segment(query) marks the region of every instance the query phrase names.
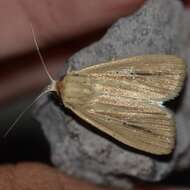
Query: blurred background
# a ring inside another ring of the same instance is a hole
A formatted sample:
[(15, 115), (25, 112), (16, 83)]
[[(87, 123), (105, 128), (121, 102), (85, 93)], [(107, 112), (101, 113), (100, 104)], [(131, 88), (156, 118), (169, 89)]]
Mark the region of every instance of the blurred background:
[[(48, 143), (44, 136), (39, 123), (33, 119), (32, 112), (32, 108), (27, 111), (5, 138), (3, 136), (11, 125), (22, 111), (30, 104), (34, 101), (34, 100), (50, 82), (44, 69), (41, 62), (35, 46), (32, 31), (29, 23), (25, 24), (28, 35), (30, 38), (30, 47), (26, 46), (25, 50), (22, 51), (23, 45), (19, 46), (19, 42), (15, 42), (18, 49), (13, 53), (14, 47), (11, 49), (9, 46), (7, 52), (3, 50), (0, 54), (0, 122), (0, 163), (14, 163), (20, 161), (39, 161), (51, 164), (49, 157), (50, 153)], [(49, 71), (53, 78), (56, 79), (59, 70), (63, 68), (64, 61), (77, 51), (100, 38), (105, 32), (107, 27), (100, 27), (95, 30), (89, 31), (66, 38), (53, 41), (49, 41), (45, 38), (46, 43), (44, 43), (40, 36), (44, 39), (43, 34), (38, 33), (37, 27), (33, 26), (36, 34), (35, 34), (40, 47), (40, 51), (45, 61)], [(12, 35), (9, 31), (8, 34)]]
[[(27, 32), (32, 42), (29, 48), (27, 45), (24, 52), (19, 50), (12, 53), (14, 49), (9, 52), (6, 46), (1, 45), (0, 54), (0, 156), (0, 164), (9, 163), (15, 163), (19, 161), (39, 161), (51, 165), (50, 156), (50, 151), (48, 143), (43, 133), (39, 123), (32, 118), (32, 109), (28, 110), (24, 116), (19, 121), (6, 138), (2, 138), (4, 134), (17, 117), (19, 113), (25, 109), (40, 93), (49, 81), (40, 62), (40, 60), (34, 46), (32, 32), (30, 29), (30, 25), (26, 24)], [(66, 39), (59, 40), (59, 43), (52, 42), (47, 44), (43, 41), (48, 41), (46, 36), (44, 37), (42, 33), (36, 32), (37, 38), (39, 42), (41, 51), (50, 72), (53, 77), (56, 78), (58, 72), (63, 67), (64, 61), (74, 53), (87, 45), (100, 38), (104, 33), (109, 24), (105, 25), (100, 25), (100, 27), (75, 36), (71, 36)], [(181, 179), (180, 183), (187, 185), (190, 185), (189, 179), (185, 177), (190, 174), (189, 171), (185, 173), (181, 174)], [(178, 176), (166, 179), (165, 183), (173, 183)], [(0, 1), (0, 12), (6, 5), (6, 3)], [(7, 35), (13, 36), (9, 27), (1, 29), (3, 30), (8, 29)], [(2, 11), (0, 14), (2, 25), (8, 18), (4, 17), (4, 18), (1, 17)], [(186, 6), (190, 6), (190, 0), (183, 0)], [(4, 39), (4, 35), (0, 33), (0, 39)], [(34, 25), (34, 29), (39, 27)], [(24, 39), (26, 38), (22, 33)], [(18, 40), (16, 43), (20, 43)]]

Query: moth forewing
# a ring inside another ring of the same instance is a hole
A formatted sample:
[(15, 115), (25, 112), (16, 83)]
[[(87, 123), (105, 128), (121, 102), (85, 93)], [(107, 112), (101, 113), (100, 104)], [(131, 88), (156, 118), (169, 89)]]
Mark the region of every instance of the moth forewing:
[[(171, 153), (172, 149), (174, 148), (175, 140), (175, 124), (171, 114), (163, 108), (163, 113), (161, 117), (161, 113), (155, 114), (149, 113), (149, 116), (147, 117), (146, 112), (135, 119), (135, 117), (139, 115), (138, 112), (136, 114), (126, 113), (117, 113), (113, 111), (113, 109), (120, 109), (114, 105), (111, 113), (106, 113), (107, 105), (105, 105), (104, 109), (100, 111), (96, 109), (97, 103), (92, 107), (88, 106), (88, 107), (80, 105), (75, 105), (67, 104), (68, 109), (69, 108), (81, 118), (94, 126), (98, 129), (106, 133), (121, 142), (132, 147), (154, 154), (160, 155), (163, 154), (167, 154)], [(144, 115), (146, 119), (143, 120), (143, 115)]]
[[(76, 72), (81, 75), (87, 75), (101, 80), (105, 79), (116, 82), (113, 82), (117, 85), (117, 89), (121, 85), (132, 91), (134, 91), (138, 99), (139, 98), (144, 98), (150, 100), (161, 101), (165, 101), (175, 97), (178, 93), (182, 87), (185, 75), (186, 66), (181, 58), (171, 55), (161, 55), (148, 55), (136, 56), (128, 58), (120, 59), (88, 67)], [(133, 93), (132, 97), (136, 96)]]
[(108, 134), (119, 141), (123, 143), (138, 149), (155, 154), (169, 154), (174, 147), (175, 141), (175, 123), (173, 119), (172, 113), (159, 103), (175, 97), (181, 88), (185, 74), (185, 66), (182, 60), (174, 56), (168, 55), (143, 55), (104, 63), (97, 65), (88, 67), (81, 70), (72, 72), (66, 75), (64, 79), (58, 82), (57, 89), (62, 98), (64, 104), (80, 117), (97, 128)]

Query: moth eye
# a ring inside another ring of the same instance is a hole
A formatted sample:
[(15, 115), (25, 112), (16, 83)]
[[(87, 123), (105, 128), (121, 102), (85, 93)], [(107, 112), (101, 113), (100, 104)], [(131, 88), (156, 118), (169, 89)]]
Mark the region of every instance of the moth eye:
[(128, 124), (125, 122), (122, 123), (124, 126)]

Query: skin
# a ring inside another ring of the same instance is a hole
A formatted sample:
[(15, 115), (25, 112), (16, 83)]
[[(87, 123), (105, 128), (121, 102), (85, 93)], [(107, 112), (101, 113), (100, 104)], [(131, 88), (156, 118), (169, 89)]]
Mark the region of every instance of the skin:
[[(48, 64), (50, 72), (55, 73), (59, 70), (60, 66), (66, 58), (82, 47), (97, 39), (103, 34), (107, 27), (120, 17), (129, 15), (136, 11), (144, 2), (143, 0), (98, 0), (94, 1), (84, 0), (83, 1), (77, 0), (56, 0), (52, 1), (44, 0), (40, 0), (35, 4), (33, 0), (0, 0), (0, 21), (1, 27), (0, 34), (1, 38), (0, 49), (0, 57), (1, 61), (0, 80), (1, 91), (0, 98), (0, 104), (5, 103), (16, 97), (40, 88), (44, 86), (46, 82), (46, 75), (42, 73), (42, 68), (40, 64), (39, 59), (36, 54), (30, 27), (31, 22), (37, 34), (38, 41), (41, 51), (45, 52), (46, 61)], [(6, 164), (0, 166), (0, 186), (7, 190), (34, 189), (46, 189), (53, 186), (55, 190), (74, 190), (81, 186), (83, 190), (91, 189), (92, 190), (109, 190), (109, 188), (98, 187), (93, 184), (69, 177), (60, 172), (56, 169), (39, 163), (21, 163), (14, 165)], [(149, 189), (146, 187), (137, 187), (137, 189)], [(88, 36), (87, 39), (82, 36)], [(50, 1), (52, 4), (50, 9)], [(34, 75), (39, 77), (33, 77)], [(153, 186), (151, 189), (155, 189)]]
[[(132, 1), (130, 0), (120, 0), (116, 1), (112, 0), (99, 0), (95, 1), (83, 0), (84, 1), (75, 0), (65, 1), (67, 0), (45, 1), (41, 0), (34, 4), (32, 0), (25, 1), (21, 0), (4, 1), (0, 0), (0, 7), (1, 29), (0, 34), (1, 38), (0, 55), (2, 57), (25, 52), (27, 51), (31, 51), (34, 47), (32, 39), (33, 39), (30, 28), (30, 22), (37, 33), (39, 46), (48, 46), (61, 40), (63, 42), (73, 39), (90, 32), (93, 32), (106, 27), (113, 23), (113, 21), (122, 16), (128, 15), (138, 8), (143, 1), (139, 0)], [(6, 17), (6, 22), (4, 21)]]
[(49, 70), (53, 76), (60, 70), (65, 59), (72, 55), (75, 52), (85, 46), (100, 38), (111, 24), (120, 17), (130, 15), (135, 11), (143, 4), (144, 0), (99, 0), (95, 1), (83, 0), (82, 2), (79, 0), (54, 0), (56, 1), (40, 0), (37, 4), (33, 3), (33, 0), (14, 0), (8, 1), (4, 0), (0, 0), (0, 21), (1, 27), (0, 34), (1, 38), (0, 49), (0, 57), (1, 61), (0, 82), (1, 89), (0, 98), (0, 104), (5, 103), (21, 95), (41, 89), (49, 82), (45, 73), (44, 72), (42, 67), (34, 45), (30, 23), (32, 25), (35, 31), (40, 49), (48, 66)]
[[(80, 190), (118, 190), (120, 189), (101, 187), (96, 185), (89, 182), (84, 181), (64, 175), (59, 171), (51, 167), (38, 163), (19, 163), (21, 164), (13, 165), (5, 165), (0, 167), (0, 185), (2, 189), (9, 190), (19, 190), (24, 189), (36, 190), (78, 190), (80, 186)], [(175, 188), (173, 187), (156, 187), (149, 185), (150, 186), (145, 186), (142, 184), (138, 184), (135, 189), (138, 190), (175, 190)], [(126, 190), (128, 189), (124, 189), (122, 190)]]

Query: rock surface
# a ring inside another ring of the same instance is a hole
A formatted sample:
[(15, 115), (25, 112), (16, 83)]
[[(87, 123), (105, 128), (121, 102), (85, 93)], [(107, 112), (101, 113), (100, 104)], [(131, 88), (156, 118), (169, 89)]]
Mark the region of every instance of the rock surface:
[[(51, 155), (53, 163), (59, 168), (68, 174), (87, 179), (103, 185), (124, 186), (128, 185), (128, 175), (137, 177), (144, 180), (153, 181), (161, 180), (173, 170), (187, 168), (190, 163), (190, 116), (190, 89), (190, 83), (187, 79), (186, 84), (186, 88), (182, 96), (171, 102), (175, 104), (179, 100), (180, 103), (175, 107), (175, 111), (177, 126), (177, 144), (173, 155), (166, 157), (160, 157), (152, 156), (125, 146), (122, 146), (85, 123), (71, 113), (65, 110), (62, 106), (58, 105), (49, 97), (44, 97), (38, 104), (36, 111), (36, 117), (41, 123), (45, 134), (51, 146)], [(101, 40), (78, 52), (63, 65), (62, 76), (69, 66), (71, 70), (77, 70), (86, 66), (110, 60), (113, 58), (121, 58), (135, 55), (155, 53), (160, 53), (175, 54), (184, 58), (190, 64), (190, 37), (190, 19), (188, 19), (189, 12), (185, 11), (180, 1), (174, 0), (149, 0), (140, 10), (131, 16), (118, 20), (107, 32)]]

